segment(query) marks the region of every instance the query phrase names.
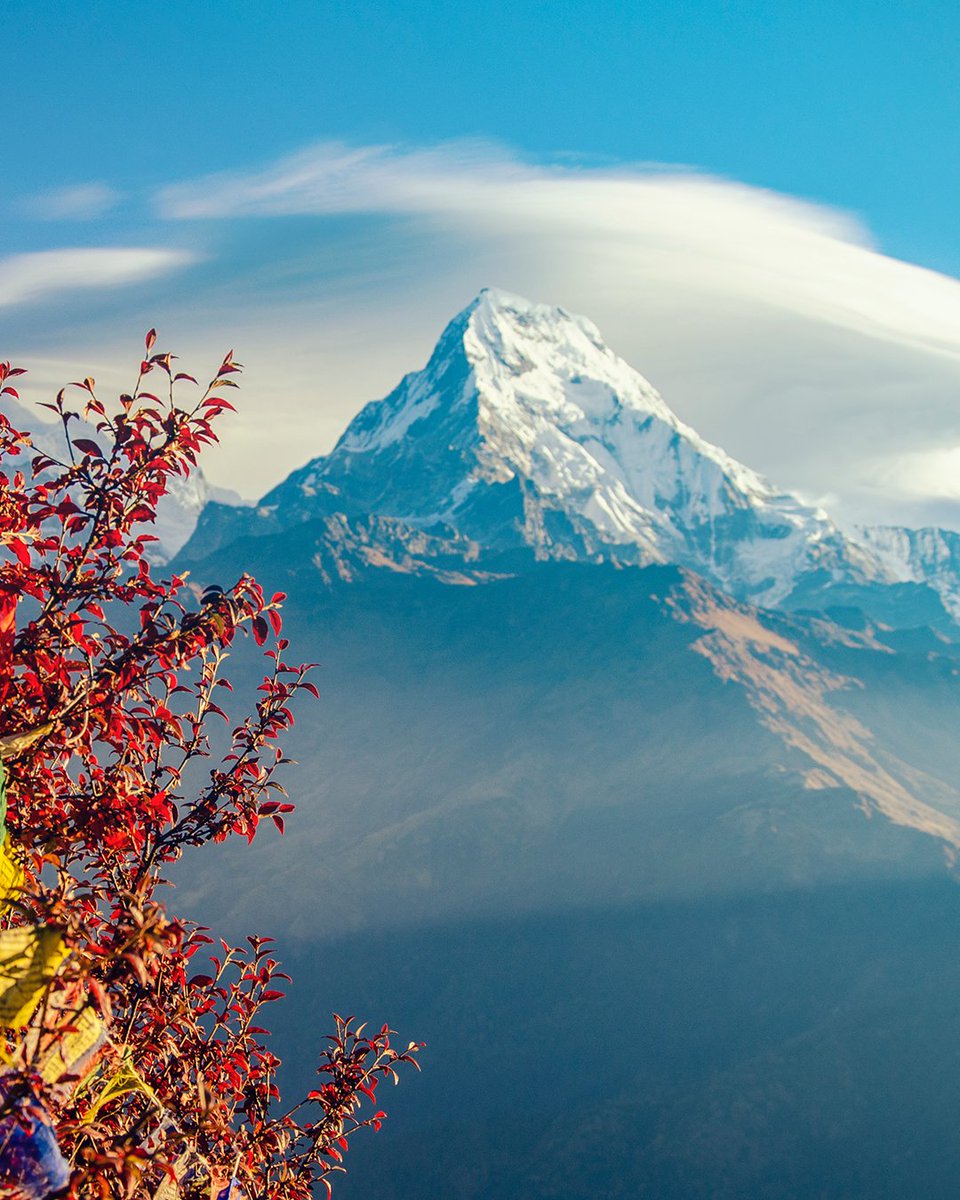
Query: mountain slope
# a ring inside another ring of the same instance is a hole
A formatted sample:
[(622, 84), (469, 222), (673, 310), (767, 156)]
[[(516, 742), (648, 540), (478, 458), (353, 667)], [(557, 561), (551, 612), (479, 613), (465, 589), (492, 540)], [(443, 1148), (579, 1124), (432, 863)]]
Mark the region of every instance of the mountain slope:
[[(493, 552), (525, 547), (539, 558), (643, 564), (668, 562), (689, 566), (734, 595), (773, 605), (785, 599), (804, 575), (864, 583), (887, 578), (880, 560), (843, 535), (824, 513), (777, 489), (682, 424), (650, 385), (604, 344), (596, 328), (586, 319), (499, 292), (485, 291), (448, 325), (425, 369), (410, 375), (384, 400), (369, 405), (354, 419), (330, 455), (311, 461), (263, 499), (256, 515), (263, 533), (330, 512), (385, 515), (424, 528), (447, 526)], [(190, 557), (230, 537), (229, 527), (186, 551)]]
[[(258, 868), (242, 898), (231, 885), (247, 851), (225, 848), (231, 865), (203, 902), (217, 906), (216, 921), (273, 917), (302, 934), (428, 921), (434, 916), (605, 904), (737, 889), (761, 890), (914, 869), (942, 871), (960, 846), (960, 756), (950, 729), (960, 718), (960, 689), (955, 658), (918, 651), (895, 653), (869, 629), (856, 633), (825, 622), (750, 609), (676, 568), (543, 563), (497, 577), (439, 575), (411, 558), (334, 571), (317, 538), (329, 527), (319, 520), (274, 537), (237, 542), (193, 570), (198, 583), (229, 578), (254, 559), (265, 585), (289, 593), (285, 630), (302, 655), (325, 664), (317, 682), (331, 698), (296, 729), (289, 750), (301, 764), (296, 785), (304, 799), (295, 839), (255, 846)], [(909, 694), (913, 725), (897, 708)], [(310, 898), (315, 888), (326, 898), (320, 909)]]
[[(960, 678), (953, 649), (933, 641), (893, 651), (881, 629), (845, 630), (823, 620), (751, 609), (673, 566), (619, 570), (608, 564), (529, 563), (495, 579), (454, 582), (423, 570), (405, 546), (390, 565), (362, 559), (366, 525), (319, 520), (267, 538), (237, 541), (194, 570), (198, 581), (228, 578), (255, 559), (264, 585), (289, 592), (284, 631), (301, 655), (320, 660), (321, 703), (300, 708), (289, 750), (301, 763), (287, 780), (299, 805), (282, 840), (268, 832), (250, 847), (226, 843), (201, 865), (184, 863), (177, 903), (230, 938), (254, 928), (277, 937), (295, 986), (275, 1028), (293, 1090), (308, 1085), (324, 1011), (360, 1012), (426, 1041), (425, 1074), (390, 1097), (391, 1123), (349, 1165), (344, 1195), (429, 1200), (570, 1196), (780, 1196), (808, 1200), (947, 1194), (909, 1187), (910, 1167), (896, 1158), (905, 1144), (927, 1145), (952, 1127), (955, 1086), (917, 1108), (916, 1074), (960, 1054), (955, 1008), (957, 888), (948, 866), (960, 819)], [(239, 644), (231, 664), (235, 684), (258, 677)], [(347, 569), (333, 571), (323, 538), (333, 537)]]

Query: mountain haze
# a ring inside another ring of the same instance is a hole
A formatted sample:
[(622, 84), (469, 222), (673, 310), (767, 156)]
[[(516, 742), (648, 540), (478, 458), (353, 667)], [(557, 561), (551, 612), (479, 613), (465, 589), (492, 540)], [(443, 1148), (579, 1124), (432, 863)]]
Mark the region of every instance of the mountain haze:
[[(957, 534), (889, 529), (846, 530), (704, 441), (579, 316), (486, 291), (448, 325), (427, 366), (357, 416), (329, 455), (315, 458), (249, 509), (208, 504), (179, 560), (199, 583), (228, 582), (245, 569), (289, 595), (284, 628), (300, 657), (320, 661), (321, 704), (301, 713), (288, 749), (301, 764), (288, 781), (299, 802), (286, 839), (260, 836), (250, 849), (225, 844), (201, 876), (184, 866), (181, 902), (230, 937), (256, 926), (278, 936), (298, 982), (277, 1033), (301, 1082), (319, 1005), (386, 1017), (429, 1043), (426, 1078), (401, 1092), (402, 1118), (362, 1156), (343, 1193), (409, 1200), (532, 1200), (555, 1196), (801, 1198), (939, 1196), (936, 1171), (912, 1170), (903, 1147), (946, 1137), (960, 1089), (942, 1080), (941, 1099), (919, 1104), (912, 1064), (960, 1058), (960, 1023), (944, 998), (958, 977), (950, 931), (960, 919), (960, 644)], [(234, 682), (256, 686), (260, 662), (236, 647)]]
[[(197, 469), (187, 478), (176, 477), (170, 481), (168, 491), (158, 502), (156, 519), (149, 532), (159, 540), (151, 547), (150, 556), (156, 562), (164, 563), (182, 549), (194, 532), (199, 516), (207, 504), (214, 500), (227, 508), (241, 503), (240, 497), (230, 490), (210, 485), (201, 470)], [(57, 461), (66, 461), (68, 447), (61, 423), (37, 419), (35, 413), (6, 395), (0, 402), (0, 410), (16, 428), (29, 432), (33, 447)], [(97, 439), (97, 430), (83, 421), (71, 424), (71, 438)]]

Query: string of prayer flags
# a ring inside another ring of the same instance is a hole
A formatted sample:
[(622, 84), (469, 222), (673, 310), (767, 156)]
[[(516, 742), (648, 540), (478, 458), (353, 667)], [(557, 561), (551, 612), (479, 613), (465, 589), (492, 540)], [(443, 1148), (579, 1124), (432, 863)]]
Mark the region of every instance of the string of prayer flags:
[(31, 1094), (14, 1095), (12, 1088), (8, 1093), (4, 1080), (0, 1079), (0, 1102), (6, 1110), (0, 1120), (0, 1179), (14, 1186), (17, 1200), (44, 1200), (66, 1188), (70, 1181), (70, 1167), (60, 1150), (49, 1114), (38, 1098)]
[(26, 1024), (37, 1007), (47, 987), (51, 983), (67, 953), (60, 931), (51, 925), (0, 931), (0, 1027), (18, 1027)]

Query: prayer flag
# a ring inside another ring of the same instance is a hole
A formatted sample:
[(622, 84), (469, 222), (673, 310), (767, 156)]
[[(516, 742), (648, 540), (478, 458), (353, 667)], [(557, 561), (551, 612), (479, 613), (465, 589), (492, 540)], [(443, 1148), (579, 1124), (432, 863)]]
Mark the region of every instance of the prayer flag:
[(0, 592), (0, 705), (4, 702), (9, 686), (12, 670), (12, 665), (15, 631), (16, 597), (7, 592)]
[(51, 926), (41, 926), (0, 931), (0, 1026), (15, 1027), (26, 1025), (67, 953), (59, 930)]
[(64, 1022), (68, 1027), (67, 1032), (61, 1032), (54, 1043), (47, 1051), (41, 1054), (37, 1065), (40, 1074), (47, 1084), (55, 1084), (65, 1076), (82, 1078), (92, 1066), (107, 1041), (107, 1030), (98, 1013), (88, 1005)]
[(92, 1068), (107, 1043), (107, 1029), (102, 1019), (89, 1001), (86, 988), (79, 980), (51, 990), (44, 1005), (38, 1010), (12, 1060), (19, 1069), (36, 1071), (49, 1085), (57, 1084), (66, 1076), (71, 1077), (59, 1091), (67, 1093), (63, 1098), (73, 1093), (78, 1081), (83, 1079)]
[(226, 1186), (217, 1191), (211, 1200), (245, 1200), (245, 1194), (238, 1180), (234, 1176)]
[(206, 1160), (193, 1147), (188, 1147), (171, 1165), (176, 1182), (167, 1174), (154, 1194), (154, 1200), (177, 1200), (181, 1197), (199, 1200), (202, 1196), (206, 1200), (209, 1196), (210, 1170)]
[(134, 1092), (142, 1093), (159, 1108), (163, 1107), (154, 1092), (138, 1073), (129, 1058), (125, 1057), (117, 1071), (107, 1083), (91, 1107), (85, 1119), (85, 1123), (92, 1124), (103, 1107), (120, 1096)]
[[(12, 900), (16, 899), (22, 889), (24, 876), (23, 867), (19, 859), (11, 849), (9, 837), (0, 844), (0, 913), (4, 910)], [(0, 765), (0, 773), (2, 773), (2, 765)]]
[(43, 1200), (67, 1187), (70, 1181), (70, 1169), (59, 1148), (51, 1119), (39, 1099), (32, 1095), (14, 1097), (8, 1094), (0, 1081), (0, 1095), (5, 1112), (0, 1119), (0, 1180), (14, 1185), (19, 1200)]

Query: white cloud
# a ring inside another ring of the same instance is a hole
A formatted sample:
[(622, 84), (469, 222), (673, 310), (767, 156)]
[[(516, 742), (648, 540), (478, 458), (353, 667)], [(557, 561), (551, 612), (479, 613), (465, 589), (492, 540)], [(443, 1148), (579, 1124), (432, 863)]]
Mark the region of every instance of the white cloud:
[(70, 248), (13, 255), (0, 259), (0, 309), (29, 304), (59, 293), (82, 290), (111, 288), (151, 278), (194, 262), (194, 255), (184, 251), (159, 248), (129, 247), (115, 248)]
[(767, 305), (862, 332), (960, 354), (960, 282), (885, 257), (872, 249), (866, 229), (847, 213), (689, 171), (584, 169), (521, 164), (490, 145), (458, 143), (425, 151), (323, 144), (255, 173), (218, 175), (164, 189), (157, 198), (162, 215), (181, 219), (373, 213), (416, 215), (482, 238), (552, 240), (551, 250), (588, 237), (599, 259), (617, 265), (621, 282), (627, 274), (649, 285), (662, 282), (703, 295), (723, 295)]
[[(260, 494), (312, 455), (326, 451), (362, 403), (388, 392), (405, 372), (422, 366), (445, 322), (487, 284), (589, 315), (615, 350), (652, 380), (684, 421), (778, 483), (811, 496), (837, 496), (830, 509), (841, 519), (960, 523), (960, 506), (949, 486), (954, 460), (940, 454), (960, 444), (960, 282), (883, 256), (858, 220), (830, 208), (685, 170), (530, 165), (483, 144), (457, 144), (422, 150), (322, 145), (258, 171), (211, 177), (166, 188), (156, 197), (159, 213), (184, 223), (183, 237), (211, 262), (184, 283), (175, 277), (115, 296), (109, 289), (134, 280), (154, 280), (199, 256), (162, 249), (67, 250), (19, 256), (0, 262), (0, 292), (8, 351), (46, 388), (61, 360), (75, 364), (64, 377), (120, 378), (151, 324), (195, 375), (231, 345), (247, 365), (239, 415), (223, 423), (223, 444), (208, 455), (207, 474), (247, 495)], [(88, 300), (44, 305), (42, 324), (27, 302), (74, 289), (105, 288)]]
[[(257, 393), (281, 419), (252, 421), (228, 437), (221, 460), (231, 481), (241, 480), (246, 492), (265, 487), (312, 452), (325, 451), (360, 404), (391, 389), (402, 373), (421, 365), (444, 322), (487, 283), (587, 314), (598, 324), (611, 346), (653, 381), (684, 420), (777, 482), (810, 495), (837, 495), (836, 516), (852, 520), (957, 520), (957, 505), (936, 504), (944, 486), (923, 490), (922, 471), (890, 471), (890, 461), (960, 444), (960, 282), (880, 254), (860, 220), (832, 208), (683, 169), (524, 164), (495, 146), (458, 143), (426, 149), (320, 145), (257, 171), (213, 176), (163, 189), (156, 201), (168, 219), (217, 222), (232, 240), (236, 284), (219, 306), (222, 335), (242, 343)], [(261, 239), (270, 246), (269, 262), (241, 265)]]
[(26, 215), (45, 220), (92, 220), (102, 216), (113, 209), (124, 197), (104, 182), (88, 182), (63, 187), (40, 193), (22, 202), (19, 207)]
[(879, 461), (876, 465), (877, 478), (887, 484), (891, 490), (916, 498), (933, 499), (960, 500), (960, 445), (947, 446), (897, 455)]
[(466, 204), (477, 205), (479, 194), (500, 186), (537, 180), (543, 171), (524, 165), (504, 155), (500, 148), (480, 142), (457, 142), (430, 149), (404, 150), (388, 146), (353, 147), (340, 143), (324, 143), (291, 156), (257, 173), (222, 173), (161, 189), (157, 199), (161, 215), (175, 219), (365, 212), (393, 213), (400, 212), (434, 213), (452, 211)]

